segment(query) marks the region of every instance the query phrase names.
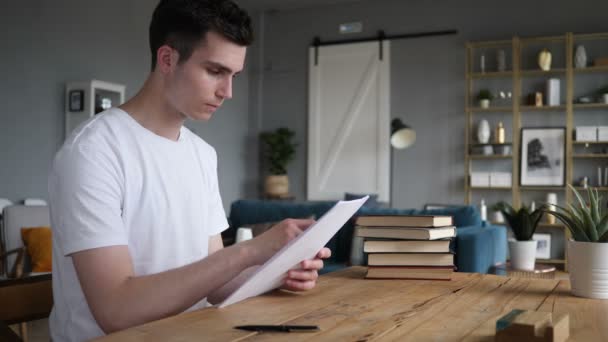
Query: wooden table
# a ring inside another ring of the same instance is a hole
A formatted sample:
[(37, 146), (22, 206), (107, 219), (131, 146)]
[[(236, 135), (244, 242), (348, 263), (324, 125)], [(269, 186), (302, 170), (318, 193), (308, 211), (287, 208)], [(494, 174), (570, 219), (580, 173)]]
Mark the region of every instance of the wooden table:
[[(462, 341), (492, 341), (495, 331), (495, 320), (516, 308), (521, 309), (570, 314), (570, 341), (608, 341), (608, 301), (578, 298), (569, 294), (569, 280), (529, 279), (467, 273), (455, 273), (452, 281), (386, 280), (365, 280), (365, 267), (354, 267), (322, 276), (314, 290), (296, 294), (280, 291), (250, 299), (223, 309), (211, 308), (179, 315), (133, 328), (104, 337), (102, 341), (264, 341), (268, 340), (311, 341)], [(312, 324), (320, 326), (321, 331), (314, 333), (260, 333), (240, 331), (231, 327), (244, 324)]]

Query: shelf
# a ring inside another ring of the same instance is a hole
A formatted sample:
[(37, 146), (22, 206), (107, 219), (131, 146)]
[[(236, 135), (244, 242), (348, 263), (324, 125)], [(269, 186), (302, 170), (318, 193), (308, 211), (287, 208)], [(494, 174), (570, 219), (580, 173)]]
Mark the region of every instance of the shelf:
[(472, 78), (472, 79), (489, 78), (506, 78), (514, 76), (512, 71), (508, 71), (500, 72), (496, 71), (498, 72), (488, 72), (482, 73), (478, 72), (472, 73), (468, 76)]
[(608, 104), (600, 103), (590, 103), (588, 104), (574, 104), (573, 107), (575, 109), (608, 109)]
[(591, 67), (581, 68), (574, 68), (574, 73), (580, 74), (587, 73), (603, 73), (608, 72), (608, 66), (589, 66)]
[(608, 154), (573, 154), (573, 158), (586, 159), (595, 159), (608, 158)]
[(511, 159), (512, 157), (512, 155), (475, 155), (473, 154), (468, 156), (472, 159)]
[(561, 43), (566, 41), (565, 35), (559, 35), (555, 36), (547, 36), (537, 37), (521, 38), (521, 44), (522, 46), (540, 43), (554, 42), (558, 42)]
[(470, 187), (470, 189), (475, 190), (510, 190), (513, 188), (511, 187)]
[(576, 186), (575, 189), (580, 192), (580, 191), (584, 191), (586, 194), (586, 190), (589, 188), (596, 189), (599, 191), (608, 191), (608, 187), (595, 187), (591, 186), (587, 188), (585, 188), (581, 186)]
[(536, 263), (543, 264), (565, 264), (566, 262), (566, 260), (562, 259), (538, 259), (537, 257), (536, 262)]
[(471, 146), (503, 146), (507, 145), (509, 146), (513, 144), (511, 143), (488, 143), (484, 144), (480, 143), (475, 143), (470, 145)]
[(560, 68), (556, 69), (552, 69), (548, 71), (540, 70), (527, 70), (521, 71), (521, 76), (543, 76), (548, 75), (546, 76), (553, 75), (565, 75), (566, 71), (566, 69)]
[(591, 141), (587, 142), (583, 141), (573, 141), (573, 144), (576, 145), (593, 145), (608, 144), (608, 141)]
[(520, 106), (520, 112), (541, 111), (561, 111), (566, 109), (566, 105), (554, 106), (533, 106), (523, 105), (525, 106)]
[(520, 186), (520, 189), (523, 191), (562, 191), (566, 189), (565, 187), (555, 186)]
[(513, 108), (510, 106), (501, 106), (499, 107), (491, 107), (487, 108), (473, 107), (468, 108), (468, 111), (473, 112), (486, 112), (484, 113), (491, 112), (512, 112)]

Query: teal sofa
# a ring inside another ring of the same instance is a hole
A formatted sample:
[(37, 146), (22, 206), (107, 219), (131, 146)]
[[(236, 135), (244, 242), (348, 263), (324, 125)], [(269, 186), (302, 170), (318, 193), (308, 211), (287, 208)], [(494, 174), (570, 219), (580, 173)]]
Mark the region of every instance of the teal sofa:
[[(478, 211), (474, 206), (458, 206), (442, 209), (424, 210), (362, 207), (338, 232), (326, 245), (332, 250), (332, 257), (326, 261), (322, 274), (349, 266), (351, 255), (363, 254), (361, 250), (351, 251), (354, 228), (354, 221), (358, 215), (449, 215), (453, 217), (458, 236), (454, 239), (452, 247), (456, 254), (456, 261), (457, 271), (466, 272), (489, 273), (495, 264), (506, 262), (507, 235), (505, 227), (483, 224)], [(336, 202), (328, 201), (299, 203), (295, 202), (256, 200), (238, 200), (232, 203), (229, 216), (230, 228), (224, 233), (224, 237), (229, 238), (234, 237), (237, 228), (253, 224), (275, 222), (288, 218), (304, 218), (313, 215), (318, 218), (327, 212)]]

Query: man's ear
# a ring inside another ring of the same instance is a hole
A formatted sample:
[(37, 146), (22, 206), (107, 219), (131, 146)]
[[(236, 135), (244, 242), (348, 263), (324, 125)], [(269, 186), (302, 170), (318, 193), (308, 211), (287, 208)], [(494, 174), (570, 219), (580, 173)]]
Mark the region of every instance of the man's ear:
[(179, 53), (174, 49), (167, 45), (162, 45), (164, 46), (159, 47), (157, 51), (157, 69), (163, 73), (167, 73), (172, 71), (177, 64), (179, 59)]

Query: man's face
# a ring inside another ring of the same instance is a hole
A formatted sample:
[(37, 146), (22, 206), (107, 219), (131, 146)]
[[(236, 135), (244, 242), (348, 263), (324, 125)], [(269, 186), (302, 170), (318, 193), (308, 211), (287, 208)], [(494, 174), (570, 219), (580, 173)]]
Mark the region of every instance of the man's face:
[(232, 98), (232, 88), (233, 78), (242, 71), (246, 52), (246, 48), (230, 41), (219, 34), (211, 31), (206, 34), (205, 42), (195, 48), (189, 59), (178, 64), (166, 76), (168, 101), (185, 117), (196, 120), (209, 120), (214, 112), (220, 107), (224, 100)]

